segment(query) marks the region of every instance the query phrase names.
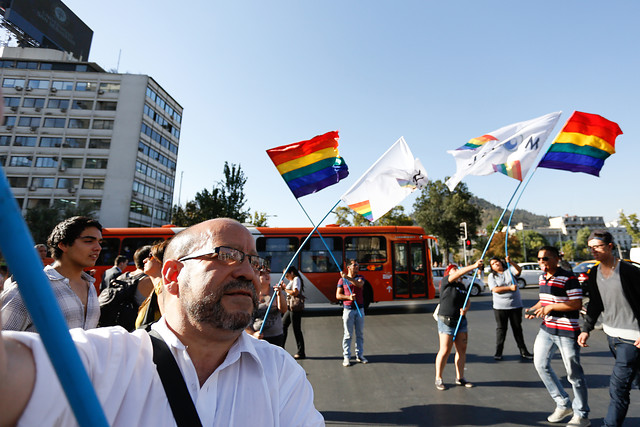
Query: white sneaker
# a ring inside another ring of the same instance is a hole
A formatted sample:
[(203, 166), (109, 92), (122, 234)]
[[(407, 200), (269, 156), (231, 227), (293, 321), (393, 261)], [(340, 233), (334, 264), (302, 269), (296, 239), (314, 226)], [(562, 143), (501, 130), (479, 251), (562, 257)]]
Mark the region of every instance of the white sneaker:
[(569, 408), (556, 407), (556, 408), (552, 414), (547, 418), (550, 423), (558, 423), (562, 421), (562, 420), (573, 413), (573, 409)]
[(343, 360), (343, 364), (342, 362), (343, 367), (347, 367), (351, 366), (350, 359), (345, 357)]
[(590, 426), (591, 424), (589, 419), (585, 417), (581, 417), (580, 415), (576, 414), (575, 413), (567, 425), (569, 427), (576, 427), (574, 426), (585, 427)]
[(356, 357), (356, 361), (363, 364), (367, 364), (368, 362), (368, 360), (363, 356), (359, 357)]

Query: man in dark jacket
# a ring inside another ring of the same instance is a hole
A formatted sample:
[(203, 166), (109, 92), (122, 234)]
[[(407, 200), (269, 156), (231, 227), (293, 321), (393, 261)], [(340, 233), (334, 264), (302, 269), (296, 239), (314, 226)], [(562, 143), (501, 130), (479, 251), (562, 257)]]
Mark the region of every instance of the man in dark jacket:
[(605, 230), (596, 230), (589, 236), (588, 245), (594, 257), (599, 263), (590, 270), (587, 284), (590, 298), (582, 331), (578, 338), (578, 344), (585, 348), (589, 334), (594, 328), (596, 322), (602, 313), (603, 331), (606, 333), (611, 351), (616, 360), (610, 380), (610, 403), (603, 425), (610, 426), (620, 426), (624, 422), (630, 401), (630, 391), (632, 384), (640, 372), (640, 270), (628, 263), (616, 258), (613, 254), (614, 245), (612, 235)]

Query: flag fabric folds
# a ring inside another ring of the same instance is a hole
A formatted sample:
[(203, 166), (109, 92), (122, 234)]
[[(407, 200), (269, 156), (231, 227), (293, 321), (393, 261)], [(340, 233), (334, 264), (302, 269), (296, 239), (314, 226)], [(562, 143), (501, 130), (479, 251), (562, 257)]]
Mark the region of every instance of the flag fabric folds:
[(337, 131), (332, 131), (308, 140), (269, 149), (267, 153), (296, 198), (311, 194), (336, 183), (348, 176), (348, 168), (343, 159), (339, 156), (338, 147), (339, 136)]
[(520, 122), (503, 127), (480, 137), (474, 138), (464, 145), (455, 150), (447, 151), (455, 158), (457, 170), (454, 175), (445, 182), (452, 192), (457, 185), (466, 175), (488, 175), (495, 172), (499, 172), (521, 181), (535, 161), (537, 156), (560, 116), (562, 112), (555, 112), (531, 120)]
[(372, 222), (380, 218), (403, 200), (416, 189), (425, 186), (427, 182), (427, 174), (420, 161), (414, 157), (403, 137), (401, 137), (383, 154), (341, 198), (349, 207)]
[(575, 111), (566, 123), (541, 161), (539, 167), (587, 173), (593, 175), (598, 176), (606, 158), (615, 152), (615, 139), (623, 133), (617, 123), (608, 120), (598, 115)]

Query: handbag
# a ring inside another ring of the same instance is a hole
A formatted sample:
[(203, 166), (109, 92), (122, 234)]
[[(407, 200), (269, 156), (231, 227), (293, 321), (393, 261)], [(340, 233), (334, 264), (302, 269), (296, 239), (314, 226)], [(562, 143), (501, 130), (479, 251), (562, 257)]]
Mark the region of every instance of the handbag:
[(288, 301), (289, 310), (293, 312), (299, 312), (304, 310), (305, 297), (303, 295), (299, 294), (296, 296), (290, 295), (289, 294), (287, 302)]

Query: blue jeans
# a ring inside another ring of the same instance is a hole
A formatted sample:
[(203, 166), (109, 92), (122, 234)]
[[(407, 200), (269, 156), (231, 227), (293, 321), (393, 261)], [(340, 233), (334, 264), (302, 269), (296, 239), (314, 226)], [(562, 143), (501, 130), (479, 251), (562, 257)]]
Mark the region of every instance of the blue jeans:
[(626, 416), (630, 401), (630, 390), (634, 381), (640, 370), (640, 349), (634, 346), (632, 342), (608, 336), (609, 347), (615, 358), (615, 363), (610, 380), (609, 394), (611, 399), (606, 417), (604, 419), (604, 426), (621, 426)]
[(361, 317), (358, 313), (358, 310), (345, 308), (343, 310), (343, 326), (344, 332), (342, 344), (344, 358), (350, 358), (351, 354), (351, 344), (354, 327), (355, 325), (355, 332), (356, 338), (355, 351), (356, 357), (361, 358), (363, 355), (363, 343), (364, 339), (363, 335), (364, 323), (364, 310), (360, 308)]
[[(557, 407), (568, 408), (572, 406), (574, 414), (587, 418), (589, 412), (586, 380), (580, 362), (579, 354), (580, 348), (577, 343), (576, 339), (572, 338), (553, 335), (541, 329), (536, 337), (534, 345), (534, 365), (540, 377), (551, 396), (556, 403)], [(557, 350), (560, 351), (567, 375), (568, 380), (573, 387), (574, 400), (572, 405), (568, 395), (551, 366), (551, 359)]]

